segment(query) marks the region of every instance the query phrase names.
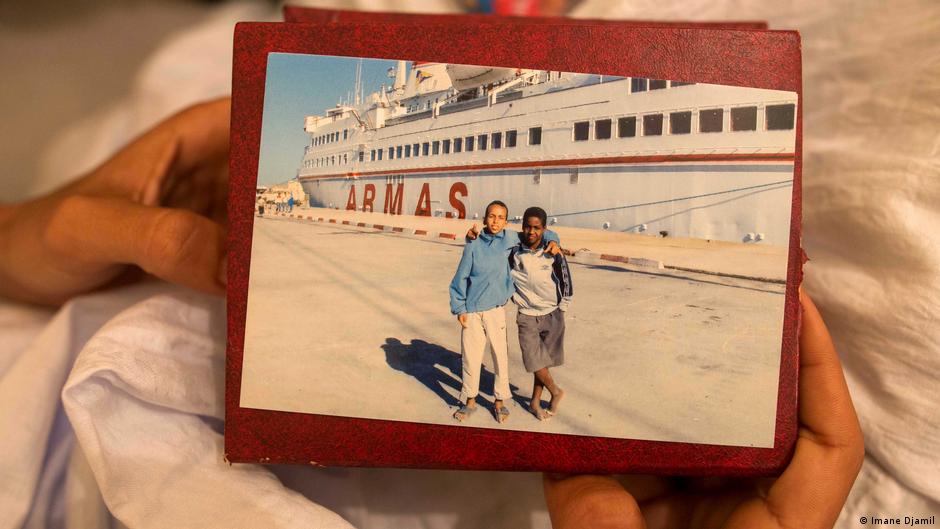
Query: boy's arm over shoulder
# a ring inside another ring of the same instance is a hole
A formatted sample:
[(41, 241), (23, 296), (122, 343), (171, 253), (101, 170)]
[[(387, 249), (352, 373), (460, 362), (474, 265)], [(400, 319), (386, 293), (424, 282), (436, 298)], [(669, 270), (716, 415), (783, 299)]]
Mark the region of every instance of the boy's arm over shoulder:
[(548, 242), (555, 242), (559, 246), (561, 246), (560, 238), (556, 232), (547, 228), (543, 233), (543, 239)]

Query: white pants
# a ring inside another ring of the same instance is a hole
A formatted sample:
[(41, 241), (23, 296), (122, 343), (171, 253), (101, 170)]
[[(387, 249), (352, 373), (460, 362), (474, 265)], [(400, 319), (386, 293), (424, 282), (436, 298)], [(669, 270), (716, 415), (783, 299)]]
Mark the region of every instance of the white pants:
[(509, 368), (505, 308), (501, 306), (486, 311), (467, 314), (467, 327), (462, 329), (461, 341), (462, 349), (462, 380), (461, 403), (478, 396), (483, 357), (487, 342), (491, 345), (495, 373), (494, 396), (496, 400), (507, 400), (512, 398), (509, 383)]

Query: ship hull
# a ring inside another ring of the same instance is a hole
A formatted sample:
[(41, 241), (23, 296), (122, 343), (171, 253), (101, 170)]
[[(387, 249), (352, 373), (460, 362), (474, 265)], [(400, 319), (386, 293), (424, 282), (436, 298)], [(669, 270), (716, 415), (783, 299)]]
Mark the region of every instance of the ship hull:
[(789, 239), (794, 164), (790, 155), (776, 158), (697, 160), (623, 161), (612, 163), (584, 163), (474, 168), (332, 177), (300, 179), (312, 206), (396, 214), (481, 219), (487, 204), (495, 199), (508, 204), (510, 219), (518, 218), (528, 206), (539, 206), (546, 210), (553, 225), (655, 235), (787, 246)]

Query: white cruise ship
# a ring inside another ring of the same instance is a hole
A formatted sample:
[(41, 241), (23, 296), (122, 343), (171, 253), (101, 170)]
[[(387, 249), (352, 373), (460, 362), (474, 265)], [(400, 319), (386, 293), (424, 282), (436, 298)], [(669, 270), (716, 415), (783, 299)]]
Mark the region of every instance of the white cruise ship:
[(480, 219), (486, 204), (496, 199), (506, 202), (512, 218), (534, 204), (548, 211), (550, 224), (674, 237), (684, 237), (786, 246), (788, 241), (794, 165), (796, 93), (782, 91), (559, 72), (398, 61), (393, 84), (365, 97), (358, 96), (319, 115), (305, 117), (305, 130), (311, 138), (297, 176), (314, 206), (409, 215)]

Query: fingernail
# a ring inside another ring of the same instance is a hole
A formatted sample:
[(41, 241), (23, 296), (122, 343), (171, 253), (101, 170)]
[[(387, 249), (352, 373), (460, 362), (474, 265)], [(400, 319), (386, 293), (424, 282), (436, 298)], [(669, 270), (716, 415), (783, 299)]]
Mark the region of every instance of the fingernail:
[(224, 287), (228, 286), (227, 285), (227, 256), (223, 256), (221, 260), (218, 268), (217, 277), (218, 282)]

